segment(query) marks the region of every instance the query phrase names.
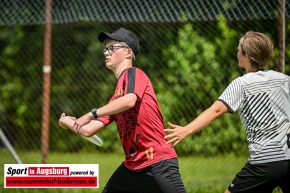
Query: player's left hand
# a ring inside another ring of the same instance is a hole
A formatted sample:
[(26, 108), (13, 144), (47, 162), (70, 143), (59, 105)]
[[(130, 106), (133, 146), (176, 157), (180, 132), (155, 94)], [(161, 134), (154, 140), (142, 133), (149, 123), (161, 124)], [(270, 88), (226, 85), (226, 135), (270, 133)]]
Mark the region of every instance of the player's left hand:
[(171, 134), (166, 135), (164, 138), (168, 139), (167, 144), (169, 143), (173, 143), (173, 147), (174, 146), (176, 145), (190, 134), (186, 128), (185, 130), (185, 128), (178, 125), (173, 124), (169, 122), (168, 123), (171, 128), (172, 129), (164, 129), (164, 131), (169, 133)]
[(65, 113), (62, 113), (59, 119), (59, 124), (62, 128), (67, 129), (70, 127), (68, 125), (69, 121), (73, 120), (74, 122), (76, 119), (77, 118), (70, 116), (66, 116)]

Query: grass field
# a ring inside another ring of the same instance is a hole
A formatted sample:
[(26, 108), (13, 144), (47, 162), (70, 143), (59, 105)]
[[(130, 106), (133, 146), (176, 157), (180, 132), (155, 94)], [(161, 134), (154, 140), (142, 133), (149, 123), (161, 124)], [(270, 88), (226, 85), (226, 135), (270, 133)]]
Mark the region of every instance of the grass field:
[[(234, 176), (243, 166), (247, 160), (247, 157), (238, 157), (231, 155), (227, 156), (205, 157), (179, 157), (180, 172), (187, 191), (189, 193), (219, 193), (224, 192), (225, 189), (231, 181)], [(107, 181), (113, 172), (123, 160), (123, 154), (111, 154), (89, 153), (78, 153), (74, 154), (70, 153), (49, 153), (47, 162), (51, 164), (99, 164), (100, 189), (67, 189), (69, 188), (61, 189), (4, 189), (4, 164), (7, 163), (11, 164), (15, 163), (7, 150), (0, 150), (1, 159), (0, 160), (1, 165), (0, 172), (0, 192), (7, 193), (68, 193), (97, 193), (101, 192)], [(18, 154), (24, 164), (37, 164), (41, 163), (41, 152), (22, 152)]]

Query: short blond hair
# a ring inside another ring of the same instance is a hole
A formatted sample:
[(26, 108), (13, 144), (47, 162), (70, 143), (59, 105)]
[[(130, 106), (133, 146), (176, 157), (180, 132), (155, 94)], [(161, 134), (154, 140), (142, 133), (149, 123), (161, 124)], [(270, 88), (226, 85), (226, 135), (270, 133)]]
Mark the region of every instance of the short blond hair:
[(255, 32), (249, 31), (240, 39), (240, 43), (243, 55), (247, 54), (248, 55), (250, 59), (251, 65), (256, 67), (260, 69), (264, 67), (273, 59), (274, 55), (274, 51), (273, 44), (269, 37), (268, 37), (264, 34), (259, 32)]

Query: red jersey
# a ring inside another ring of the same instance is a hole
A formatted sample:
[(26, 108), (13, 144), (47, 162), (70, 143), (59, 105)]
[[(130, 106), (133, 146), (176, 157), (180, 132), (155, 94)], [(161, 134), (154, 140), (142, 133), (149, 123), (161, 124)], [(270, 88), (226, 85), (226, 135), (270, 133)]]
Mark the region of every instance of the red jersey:
[(97, 119), (107, 125), (114, 121), (115, 121), (117, 125), (120, 139), (125, 153), (125, 159), (124, 163), (127, 168), (131, 170), (136, 170), (144, 168), (158, 162), (162, 159), (164, 160), (178, 157), (175, 151), (171, 144), (166, 144), (166, 139), (163, 137), (167, 134), (163, 131), (165, 127), (163, 117), (152, 85), (146, 74), (141, 70), (137, 68), (129, 68), (123, 71), (117, 82), (114, 95), (110, 99), (109, 103), (114, 100), (128, 93), (133, 93), (137, 95), (137, 101), (134, 107), (130, 109), (114, 115), (101, 117)]

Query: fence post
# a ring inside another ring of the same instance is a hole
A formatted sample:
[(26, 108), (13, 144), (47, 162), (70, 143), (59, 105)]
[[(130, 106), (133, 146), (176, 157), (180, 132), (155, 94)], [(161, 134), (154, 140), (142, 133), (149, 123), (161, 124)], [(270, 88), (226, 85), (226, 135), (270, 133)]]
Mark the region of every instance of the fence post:
[(44, 54), (43, 75), (43, 94), (42, 125), (42, 163), (47, 163), (47, 159), (49, 144), (49, 128), (50, 106), (50, 90), (51, 68), (51, 18), (52, 0), (46, 0), (45, 11), (45, 24), (44, 45)]
[(279, 0), (279, 11), (278, 28), (278, 51), (279, 49), (278, 56), (278, 71), (284, 73), (285, 63), (285, 0)]
[[(284, 73), (285, 61), (285, 0), (279, 0), (279, 11), (278, 28), (278, 71)], [(279, 192), (283, 192), (282, 191), (280, 187), (277, 187), (277, 191)]]

